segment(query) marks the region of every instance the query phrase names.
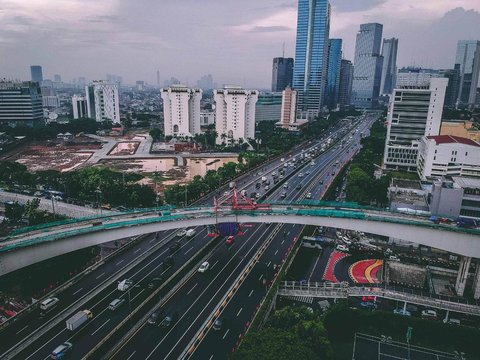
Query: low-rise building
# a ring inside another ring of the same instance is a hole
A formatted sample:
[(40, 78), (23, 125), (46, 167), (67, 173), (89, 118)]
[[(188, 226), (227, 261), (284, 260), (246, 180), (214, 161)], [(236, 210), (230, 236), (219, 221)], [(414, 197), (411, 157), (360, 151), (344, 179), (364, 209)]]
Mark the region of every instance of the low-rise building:
[(407, 213), (424, 212), (428, 212), (429, 208), (427, 202), (428, 191), (423, 188), (420, 181), (393, 178), (391, 182), (388, 192), (389, 206), (391, 211), (399, 211)]
[(480, 143), (480, 130), (474, 126), (472, 121), (468, 120), (460, 120), (458, 121), (442, 121), (440, 135), (452, 135), (467, 138), (475, 141)]

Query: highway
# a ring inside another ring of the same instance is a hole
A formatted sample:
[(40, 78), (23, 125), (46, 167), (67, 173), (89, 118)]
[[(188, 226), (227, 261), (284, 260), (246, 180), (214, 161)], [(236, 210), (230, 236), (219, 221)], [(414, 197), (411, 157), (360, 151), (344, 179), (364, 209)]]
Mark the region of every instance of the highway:
[[(38, 319), (39, 311), (34, 311), (7, 328), (2, 334), (3, 340), (0, 349), (1, 354), (23, 337), (27, 339), (34, 330), (48, 322), (52, 315), (60, 313), (75, 299), (89, 294), (95, 286), (106, 279), (110, 279), (111, 284), (79, 307), (69, 309), (68, 316), (86, 307), (94, 312), (94, 319), (79, 331), (71, 334), (65, 329), (64, 320), (54, 326), (43, 336), (17, 355), (18, 359), (46, 359), (53, 348), (64, 341), (71, 340), (75, 345), (74, 358), (80, 358), (106, 334), (118, 324), (129, 311), (129, 307), (125, 306), (112, 313), (107, 307), (111, 300), (122, 295), (116, 288), (116, 279), (110, 278), (120, 268), (124, 268), (142, 255), (147, 257), (121, 278), (132, 278), (137, 286), (130, 293), (133, 308), (143, 300), (151, 290), (144, 287), (150, 280), (161, 275), (168, 276), (211, 238), (206, 237), (205, 230), (199, 228), (197, 236), (191, 241), (182, 240), (182, 247), (175, 256), (175, 265), (163, 271), (163, 261), (168, 254), (169, 242), (148, 255), (149, 248), (158, 241), (172, 238), (172, 232), (163, 233), (156, 239), (154, 235), (136, 245), (107, 264), (94, 271), (72, 287), (59, 294), (60, 303), (46, 318)], [(173, 358), (180, 353), (209, 314), (209, 309), (213, 308), (252, 254), (260, 245), (272, 230), (264, 225), (247, 228), (244, 236), (236, 238), (236, 242), (232, 247), (222, 246), (209, 260), (212, 267), (206, 274), (194, 274), (163, 308), (166, 312), (175, 311), (179, 316), (178, 322), (166, 333), (160, 333), (164, 345), (156, 348), (146, 346), (138, 346), (137, 341), (146, 343), (153, 336), (157, 345), (160, 328), (145, 327), (128, 342), (117, 356), (124, 354), (133, 358), (144, 358), (152, 352), (153, 359), (164, 356)], [(316, 160), (316, 166), (308, 167), (312, 173), (301, 178), (295, 176), (290, 180), (288, 190), (281, 187), (272, 193), (268, 198), (279, 200), (283, 191), (287, 191), (286, 199), (297, 199), (306, 194), (306, 185), (314, 180), (323, 167), (334, 159), (344, 161), (355, 152), (354, 148), (346, 155), (346, 149), (337, 145), (336, 149), (328, 151)], [(268, 247), (265, 257), (272, 251), (273, 261), (277, 261), (276, 256), (285, 252), (295, 233), (300, 233), (300, 226), (287, 225), (288, 239), (283, 239), (283, 229), (275, 236), (272, 242), (278, 248)], [(255, 184), (259, 175), (247, 175), (236, 180), (240, 189), (245, 185), (248, 194), (255, 191)], [(264, 175), (283, 167), (283, 163), (277, 159), (262, 170)], [(313, 197), (319, 198), (325, 189), (326, 181), (324, 186), (315, 186), (311, 190)], [(286, 176), (295, 170), (290, 166), (286, 171)], [(330, 168), (321, 175), (327, 179)], [(301, 191), (295, 188), (300, 182), (303, 186)], [(171, 350), (170, 353), (162, 353), (166, 348)], [(146, 336), (144, 341), (143, 331), (149, 332)], [(315, 141), (310, 147), (318, 145)], [(211, 201), (211, 197), (203, 201)], [(181, 337), (177, 334), (186, 334)]]

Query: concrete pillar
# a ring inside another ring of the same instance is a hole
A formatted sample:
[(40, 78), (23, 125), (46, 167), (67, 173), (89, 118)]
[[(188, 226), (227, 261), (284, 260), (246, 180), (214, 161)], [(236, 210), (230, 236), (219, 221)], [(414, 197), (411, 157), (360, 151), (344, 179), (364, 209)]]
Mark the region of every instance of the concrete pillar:
[(477, 259), (477, 263), (476, 270), (473, 283), (473, 289), (474, 299), (480, 299), (480, 259)]
[(456, 281), (455, 288), (456, 292), (458, 296), (463, 296), (468, 276), (468, 272), (470, 265), (471, 261), (471, 257), (462, 257), (461, 259)]

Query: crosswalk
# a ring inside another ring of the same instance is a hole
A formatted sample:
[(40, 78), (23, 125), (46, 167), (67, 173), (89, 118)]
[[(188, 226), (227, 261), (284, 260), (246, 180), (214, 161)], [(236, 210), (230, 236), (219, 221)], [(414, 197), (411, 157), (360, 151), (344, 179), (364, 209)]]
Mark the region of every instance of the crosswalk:
[(286, 298), (293, 301), (305, 303), (310, 304), (312, 304), (314, 299), (312, 298), (314, 297), (302, 296), (285, 296), (285, 298)]

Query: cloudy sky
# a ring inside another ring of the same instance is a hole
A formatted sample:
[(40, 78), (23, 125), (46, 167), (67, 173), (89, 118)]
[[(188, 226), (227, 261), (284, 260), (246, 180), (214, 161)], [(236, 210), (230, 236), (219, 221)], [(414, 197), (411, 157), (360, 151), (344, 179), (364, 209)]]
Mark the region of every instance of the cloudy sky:
[[(86, 76), (88, 80), (105, 78), (106, 73), (122, 75), (128, 84), (140, 79), (156, 84), (156, 69), (160, 70), (161, 81), (174, 76), (189, 85), (194, 85), (201, 75), (211, 73), (216, 82), (242, 85), (248, 87), (269, 88), (271, 79), (271, 62), (273, 57), (281, 55), (284, 42), (286, 55), (294, 57), (297, 0), (10, 0), (0, 0), (0, 77), (30, 79), (29, 66), (36, 63), (43, 66), (44, 78), (51, 78), (58, 72), (66, 82), (77, 76)], [(344, 58), (352, 59), (356, 33), (360, 23), (379, 22), (384, 25), (384, 37), (399, 37), (398, 66), (411, 65), (445, 68), (453, 66), (457, 39), (480, 39), (480, 0), (331, 0), (332, 7), (331, 24), (331, 37), (344, 38)]]

